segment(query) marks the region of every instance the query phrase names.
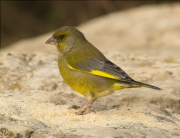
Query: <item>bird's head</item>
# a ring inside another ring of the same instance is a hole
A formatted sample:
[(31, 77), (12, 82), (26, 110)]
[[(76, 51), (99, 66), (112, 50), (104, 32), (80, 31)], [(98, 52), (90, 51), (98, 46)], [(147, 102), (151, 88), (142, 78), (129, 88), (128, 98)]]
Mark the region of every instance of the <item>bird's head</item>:
[(64, 55), (66, 54), (74, 48), (79, 46), (79, 44), (85, 40), (86, 40), (83, 34), (78, 30), (70, 26), (67, 26), (63, 27), (57, 30), (45, 43), (47, 44), (51, 44), (56, 46), (59, 54)]

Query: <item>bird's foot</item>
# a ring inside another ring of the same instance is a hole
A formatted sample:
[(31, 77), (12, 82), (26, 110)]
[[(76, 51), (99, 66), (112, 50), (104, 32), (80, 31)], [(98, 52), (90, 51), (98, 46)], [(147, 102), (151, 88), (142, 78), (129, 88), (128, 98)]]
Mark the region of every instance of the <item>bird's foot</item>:
[(87, 114), (91, 112), (96, 112), (92, 110), (91, 111), (91, 107), (92, 103), (97, 99), (90, 99), (92, 100), (88, 100), (84, 106), (82, 108), (78, 109), (78, 111), (74, 113), (77, 115), (83, 115)]

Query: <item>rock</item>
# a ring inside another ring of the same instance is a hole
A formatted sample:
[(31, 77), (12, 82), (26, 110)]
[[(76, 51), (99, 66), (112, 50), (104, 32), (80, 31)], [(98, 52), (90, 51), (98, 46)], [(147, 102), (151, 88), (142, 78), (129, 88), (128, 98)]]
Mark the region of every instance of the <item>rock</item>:
[[(120, 66), (125, 66), (126, 62), (126, 69), (134, 79), (143, 81), (161, 87), (163, 91), (156, 91), (151, 89), (143, 88), (125, 89), (117, 91), (112, 95), (100, 98), (93, 104), (93, 109), (97, 112), (82, 116), (78, 116), (74, 114), (75, 110), (74, 108), (70, 108), (72, 105), (81, 106), (86, 102), (86, 98), (82, 96), (73, 90), (64, 82), (59, 73), (57, 65), (57, 55), (45, 54), (29, 54), (10, 53), (6, 54), (1, 54), (1, 61), (0, 63), (2, 72), (1, 81), (1, 95), (0, 99), (1, 103), (0, 107), (1, 121), (0, 127), (2, 131), (6, 130), (9, 134), (25, 136), (26, 132), (31, 132), (35, 136), (41, 135), (45, 137), (49, 136), (56, 137), (62, 136), (73, 137), (86, 137), (90, 136), (95, 137), (102, 137), (106, 136), (111, 137), (116, 137), (120, 136), (125, 137), (142, 137), (146, 136), (151, 137), (161, 137), (180, 136), (179, 131), (180, 120), (179, 115), (180, 115), (179, 80), (179, 63), (169, 63), (157, 61), (157, 58), (142, 57), (135, 55), (130, 58), (128, 54), (124, 54), (124, 56), (116, 55), (112, 57), (111, 53), (107, 53), (107, 57), (111, 60), (118, 63), (124, 63)], [(131, 58), (138, 60), (139, 68), (135, 69), (138, 64), (134, 63)], [(147, 60), (152, 64), (140, 66), (140, 65)], [(168, 72), (166, 71), (173, 72), (173, 74), (166, 73)], [(175, 60), (179, 62), (180, 58)]]
[[(89, 38), (96, 45), (105, 47), (98, 47), (105, 55), (109, 59), (115, 63), (128, 73), (133, 79), (154, 85), (164, 89), (161, 91), (145, 88), (139, 88), (125, 89), (117, 91), (113, 94), (105, 97), (100, 98), (93, 104), (92, 109), (96, 111), (86, 115), (80, 116), (75, 115), (76, 109), (81, 106), (86, 102), (86, 98), (73, 90), (66, 84), (60, 75), (57, 64), (57, 54), (49, 53), (42, 53), (44, 42), (46, 40), (45, 36), (28, 40), (14, 44), (18, 47), (13, 47), (2, 51), (0, 63), (1, 71), (0, 94), (0, 137), (69, 137), (132, 137), (171, 137), (176, 138), (180, 137), (180, 89), (179, 85), (180, 77), (180, 60), (178, 52), (179, 46), (177, 39), (179, 36), (177, 27), (180, 26), (176, 18), (177, 13), (175, 12), (179, 7), (179, 5), (162, 5), (158, 6), (147, 6), (109, 15), (95, 19), (79, 27)], [(147, 36), (161, 32), (164, 28), (166, 33), (161, 33), (152, 39), (146, 39)], [(32, 45), (31, 49), (22, 48), (21, 44), (28, 46)], [(113, 49), (108, 47), (109, 44), (113, 44)], [(117, 45), (120, 41), (121, 37), (121, 45)], [(17, 52), (7, 52), (13, 50)], [(113, 25), (110, 26), (112, 20)], [(19, 51), (21, 46), (22, 51)], [(121, 31), (117, 30), (118, 27)]]

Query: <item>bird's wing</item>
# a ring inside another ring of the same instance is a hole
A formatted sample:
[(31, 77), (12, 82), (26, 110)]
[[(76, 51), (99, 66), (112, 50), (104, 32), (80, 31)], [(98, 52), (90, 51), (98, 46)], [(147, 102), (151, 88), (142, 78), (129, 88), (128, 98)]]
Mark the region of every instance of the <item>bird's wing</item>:
[(110, 61), (108, 60), (91, 59), (87, 59), (89, 60), (78, 62), (74, 62), (71, 60), (66, 60), (69, 67), (70, 68), (73, 70), (89, 73), (95, 75), (100, 76), (117, 80), (129, 82), (134, 82), (134, 80), (127, 75), (122, 69)]

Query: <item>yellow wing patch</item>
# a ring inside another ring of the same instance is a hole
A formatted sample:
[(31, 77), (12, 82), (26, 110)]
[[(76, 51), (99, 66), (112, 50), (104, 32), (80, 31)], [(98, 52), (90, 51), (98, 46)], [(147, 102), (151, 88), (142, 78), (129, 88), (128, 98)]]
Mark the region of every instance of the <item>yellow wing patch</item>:
[(95, 75), (104, 77), (113, 79), (117, 79), (119, 78), (109, 73), (97, 70), (92, 70), (91, 74), (94, 74)]
[(74, 68), (68, 64), (68, 67), (73, 70), (79, 71), (91, 74), (104, 77), (114, 79), (120, 79), (118, 77), (106, 72), (101, 71), (97, 70), (92, 70), (92, 72), (80, 70), (78, 70)]

